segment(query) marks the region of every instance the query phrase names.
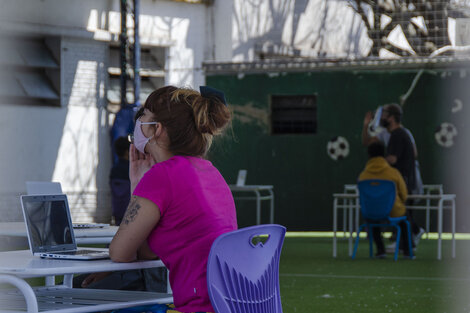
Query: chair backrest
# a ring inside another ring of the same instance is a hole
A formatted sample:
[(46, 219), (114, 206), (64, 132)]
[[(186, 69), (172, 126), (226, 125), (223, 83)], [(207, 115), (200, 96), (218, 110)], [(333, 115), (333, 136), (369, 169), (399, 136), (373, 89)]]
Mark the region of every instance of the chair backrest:
[(388, 218), (394, 204), (396, 196), (395, 182), (387, 180), (371, 179), (358, 182), (359, 196), (362, 216), (367, 220), (383, 220)]
[(270, 313), (282, 313), (279, 284), (279, 261), (286, 230), (282, 225), (259, 225), (245, 228), (221, 235), (214, 242), (210, 251), (207, 267), (207, 279), (209, 296), (213, 307), (216, 313), (253, 313), (257, 312)]

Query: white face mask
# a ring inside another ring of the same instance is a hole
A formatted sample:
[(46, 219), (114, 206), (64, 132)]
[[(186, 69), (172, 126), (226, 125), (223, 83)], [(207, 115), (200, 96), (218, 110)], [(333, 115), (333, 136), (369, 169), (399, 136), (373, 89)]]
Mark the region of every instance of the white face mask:
[(155, 125), (159, 123), (157, 122), (141, 122), (139, 117), (136, 122), (134, 130), (134, 144), (137, 150), (144, 154), (145, 154), (145, 147), (149, 140), (153, 138), (155, 136), (153, 135), (148, 138), (143, 134), (142, 130), (141, 125)]

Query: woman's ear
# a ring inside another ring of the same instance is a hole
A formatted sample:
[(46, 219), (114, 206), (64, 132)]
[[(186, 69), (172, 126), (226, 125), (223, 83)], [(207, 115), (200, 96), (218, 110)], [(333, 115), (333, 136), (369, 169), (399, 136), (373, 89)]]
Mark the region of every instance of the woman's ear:
[(155, 126), (155, 131), (154, 135), (156, 139), (157, 138), (161, 135), (163, 129), (163, 125), (162, 127), (161, 123), (157, 122), (157, 124)]
[(155, 140), (155, 143), (158, 143), (157, 142), (164, 145), (165, 146), (167, 146), (169, 141), (167, 132), (165, 127), (160, 123), (156, 124), (154, 136)]

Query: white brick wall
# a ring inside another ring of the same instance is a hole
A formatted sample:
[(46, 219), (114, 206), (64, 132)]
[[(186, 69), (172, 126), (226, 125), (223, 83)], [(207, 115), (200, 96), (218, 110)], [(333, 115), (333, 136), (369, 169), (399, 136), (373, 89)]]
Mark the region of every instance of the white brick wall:
[[(108, 118), (107, 113), (104, 108), (106, 104), (105, 89), (107, 74), (108, 44), (91, 40), (64, 38), (62, 42), (62, 53), (61, 57), (62, 69), (62, 90), (61, 94), (62, 102), (67, 105), (67, 112), (61, 141), (53, 174), (53, 180), (61, 182), (64, 191), (74, 193), (96, 193), (99, 189), (105, 193), (109, 190), (108, 179), (111, 164), (110, 143), (107, 124)], [(109, 200), (103, 201), (94, 197), (93, 202), (105, 203), (99, 210), (99, 216), (110, 216)], [(71, 207), (74, 215), (74, 210), (81, 210), (80, 219), (90, 221), (95, 216), (95, 212), (84, 213), (82, 208)]]

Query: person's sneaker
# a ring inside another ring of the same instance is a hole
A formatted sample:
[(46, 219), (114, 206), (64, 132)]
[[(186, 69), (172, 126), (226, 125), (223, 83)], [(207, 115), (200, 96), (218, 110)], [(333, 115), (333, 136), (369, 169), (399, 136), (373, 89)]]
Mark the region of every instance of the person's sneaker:
[(410, 255), (408, 254), (403, 254), (403, 257), (407, 259), (415, 260), (416, 259), (416, 255), (414, 253), (413, 255), (410, 259)]
[(377, 253), (375, 256), (375, 258), (380, 259), (385, 259), (386, 257), (386, 253)]
[(419, 229), (419, 232), (417, 234), (413, 234), (412, 237), (412, 241), (413, 239), (414, 246), (417, 246), (421, 238), (425, 232), (425, 228), (424, 230), (421, 226)]
[[(386, 246), (386, 253), (395, 253), (396, 243), (396, 242), (393, 243)], [(399, 249), (399, 253), (403, 253), (404, 250), (400, 247)], [(416, 250), (416, 247), (413, 247), (413, 252), (417, 251)]]
[(394, 253), (395, 251), (396, 246), (396, 242), (394, 242), (386, 246), (386, 252), (389, 253)]

